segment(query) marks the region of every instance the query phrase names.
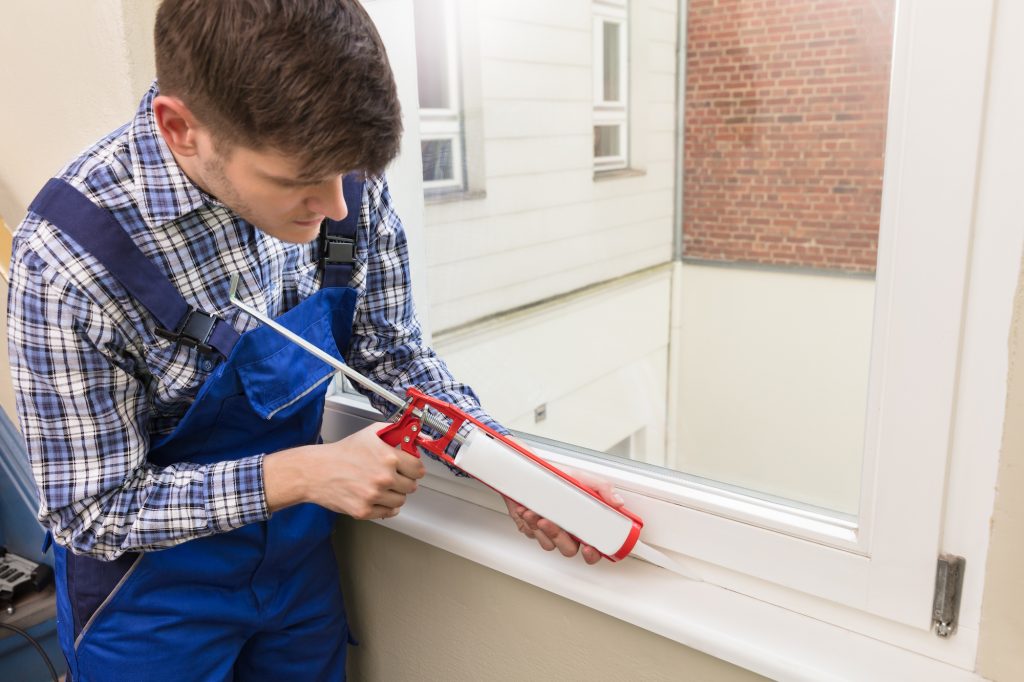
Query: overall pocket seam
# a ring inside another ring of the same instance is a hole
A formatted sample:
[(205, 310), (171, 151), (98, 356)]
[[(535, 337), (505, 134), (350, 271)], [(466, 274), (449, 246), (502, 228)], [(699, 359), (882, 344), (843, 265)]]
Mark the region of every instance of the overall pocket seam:
[(120, 591), (130, 576), (132, 576), (139, 565), (144, 555), (140, 553), (139, 555), (128, 570), (115, 585), (111, 591), (96, 609), (82, 628), (73, 645), (76, 652), (82, 640), (101, 614), (105, 612), (108, 605)]

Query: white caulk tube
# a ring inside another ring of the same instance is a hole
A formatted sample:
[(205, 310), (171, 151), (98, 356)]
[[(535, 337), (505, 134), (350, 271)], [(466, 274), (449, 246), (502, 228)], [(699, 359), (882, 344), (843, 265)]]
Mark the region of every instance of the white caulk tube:
[(606, 556), (614, 560), (623, 558), (631, 552), (639, 537), (641, 526), (629, 517), (580, 488), (578, 483), (563, 477), (539, 463), (511, 449), (475, 427), (469, 433), (454, 459), (455, 465), (479, 480), (541, 516), (553, 522), (582, 542), (592, 546)]

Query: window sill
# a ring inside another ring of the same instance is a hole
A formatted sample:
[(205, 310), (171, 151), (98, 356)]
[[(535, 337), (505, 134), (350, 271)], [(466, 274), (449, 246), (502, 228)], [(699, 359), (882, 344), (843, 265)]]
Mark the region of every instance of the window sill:
[(526, 544), (503, 512), (494, 510), (497, 497), (469, 502), (430, 488), (428, 483), (409, 499), (398, 517), (379, 523), (408, 536), (635, 625), (649, 631), (770, 678), (791, 680), (878, 679), (983, 680), (974, 673), (705, 582), (692, 582), (633, 558), (615, 564), (605, 561), (589, 567), (579, 559), (567, 560), (553, 553), (545, 553)]
[[(383, 523), (401, 533), (739, 666), (776, 679), (880, 679), (983, 680), (969, 671), (976, 657), (977, 630), (963, 623), (955, 636), (947, 640), (847, 608), (781, 584), (793, 581), (797, 586), (824, 580), (823, 576), (795, 576), (775, 584), (687, 556), (672, 554), (684, 567), (703, 576), (707, 582), (694, 583), (636, 559), (587, 567), (581, 560), (568, 561), (528, 545), (515, 530), (498, 495), (472, 479), (453, 476), (442, 464), (425, 458), (428, 474), (399, 516)], [(362, 395), (336, 394), (328, 399), (322, 435), (329, 443), (381, 419)], [(644, 493), (620, 488), (632, 508), (643, 508)], [(741, 542), (713, 529), (703, 529), (726, 542)], [(652, 533), (655, 544), (661, 535)]]
[(624, 168), (622, 169), (602, 170), (594, 171), (593, 178), (594, 182), (646, 176), (646, 170), (630, 168)]
[(424, 193), (424, 201), (426, 205), (442, 204), (463, 201), (484, 199), (487, 195), (485, 190), (469, 190), (456, 189), (452, 190), (438, 190), (428, 191)]

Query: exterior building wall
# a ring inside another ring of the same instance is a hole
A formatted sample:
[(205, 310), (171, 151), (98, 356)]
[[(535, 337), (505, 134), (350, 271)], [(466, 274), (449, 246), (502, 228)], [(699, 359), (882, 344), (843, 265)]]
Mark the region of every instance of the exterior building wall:
[(692, 0), (688, 3), (685, 126), (684, 251), (688, 258), (803, 266), (869, 273), (875, 269), (894, 14), (893, 0)]
[(426, 210), (429, 304), (434, 334), (486, 317), (669, 261), (673, 245), (675, 13), (674, 3), (661, 0), (634, 0), (630, 7), (630, 30), (645, 32), (643, 40), (632, 40), (630, 76), (631, 112), (636, 113), (632, 136), (634, 176), (596, 179), (593, 171), (592, 0), (510, 3), (503, 0), (476, 0), (477, 26), (462, 25), (462, 33), (478, 32), (479, 54), (462, 53), (462, 63), (473, 63), (480, 77), (480, 100), (463, 102), (467, 117), (481, 112), (485, 196), (428, 205)]
[(855, 515), (859, 506), (875, 286), (873, 278), (800, 273), (777, 269), (685, 263), (680, 267), (679, 328), (673, 347), (677, 402), (673, 408), (667, 467), (782, 498)]
[[(665, 465), (667, 365), (670, 268), (659, 268), (585, 292), (559, 298), (543, 306), (497, 319), (462, 332), (435, 336), (434, 347), (459, 378), (468, 378), (484, 404), (507, 427), (603, 452), (637, 434), (627, 453), (632, 459)], [(535, 409), (543, 408), (545, 417), (537, 420)]]
[[(430, 319), (434, 346), (461, 379), (472, 385), (490, 411), (507, 426), (602, 451), (630, 439), (629, 457), (664, 464), (670, 278), (667, 270), (649, 270), (671, 260), (673, 244), (675, 46), (677, 15), (674, 1), (632, 0), (629, 11), (630, 43), (631, 173), (593, 173), (593, 20), (591, 0), (510, 3), (499, 0), (464, 0), (461, 5), (463, 72), (479, 78), (479, 101), (466, 94), (464, 108), (483, 144), (482, 154), (467, 150), (469, 163), (483, 164), (483, 179), (461, 200), (428, 203), (425, 217)], [(547, 413), (540, 421), (533, 414), (539, 406)]]

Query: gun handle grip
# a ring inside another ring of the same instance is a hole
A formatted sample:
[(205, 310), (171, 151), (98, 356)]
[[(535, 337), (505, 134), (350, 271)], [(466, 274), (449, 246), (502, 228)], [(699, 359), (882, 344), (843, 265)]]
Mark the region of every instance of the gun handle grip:
[(411, 430), (409, 426), (414, 425), (418, 428), (419, 422), (414, 418), (410, 419), (411, 415), (406, 414), (396, 423), (389, 424), (377, 431), (377, 435), (386, 443), (416, 457), (420, 456), (419, 450), (416, 443), (416, 430)]

